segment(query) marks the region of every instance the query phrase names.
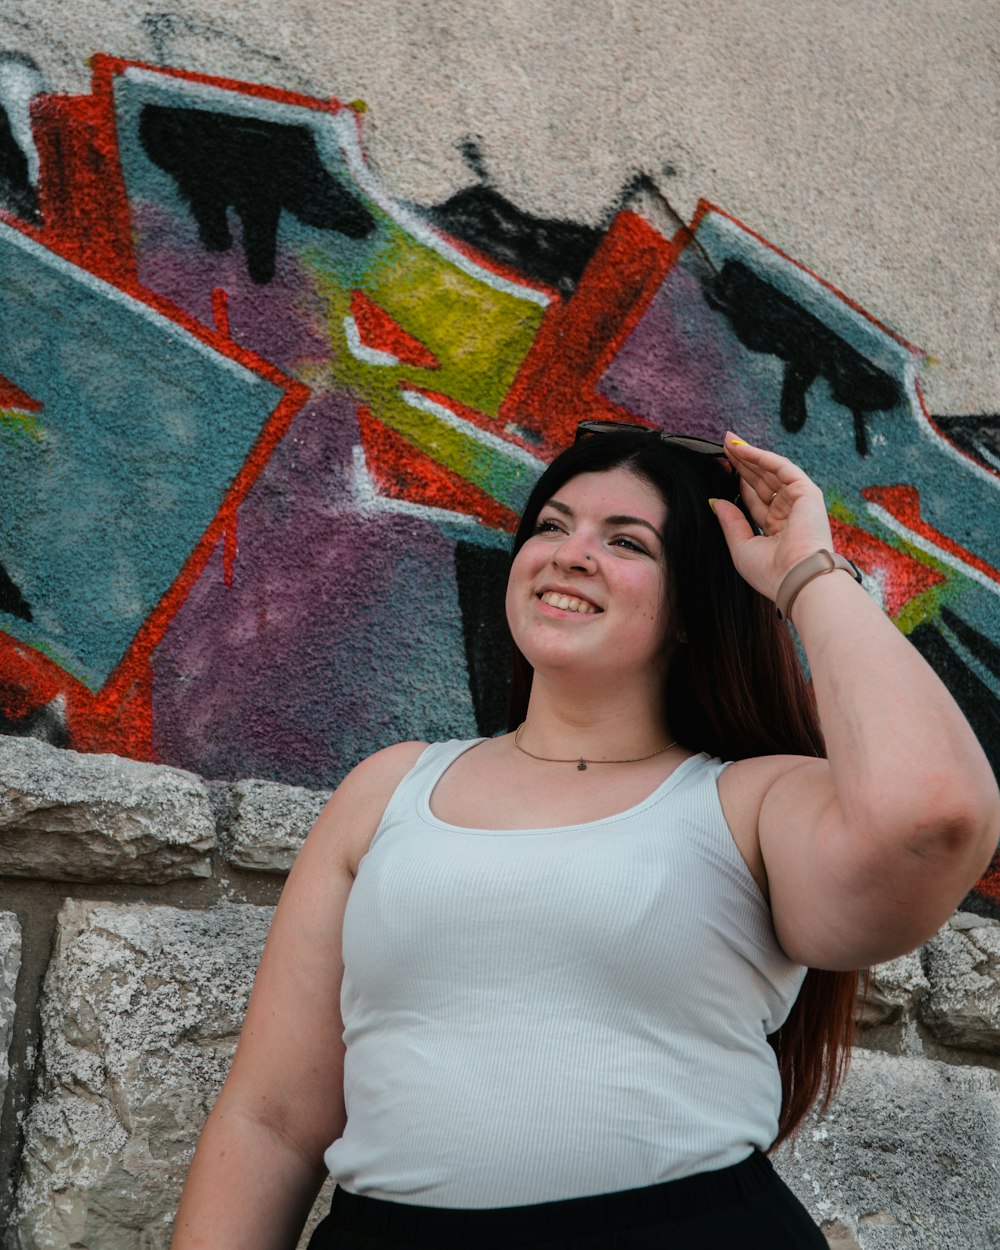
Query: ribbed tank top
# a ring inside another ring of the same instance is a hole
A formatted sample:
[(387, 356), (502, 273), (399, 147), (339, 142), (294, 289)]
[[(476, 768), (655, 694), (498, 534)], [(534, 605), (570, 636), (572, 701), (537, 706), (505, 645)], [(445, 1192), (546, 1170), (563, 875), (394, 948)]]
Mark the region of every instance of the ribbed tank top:
[(555, 828), (505, 830), (461, 828), (436, 818), (430, 796), (443, 771), (477, 740), (430, 745), (394, 793), (355, 878), (343, 922), (346, 1130), (324, 1155), (332, 1177), (351, 1192), (418, 1205), (469, 1208), (521, 1205), (633, 1188), (732, 1165), (775, 1138), (780, 1100), (780, 1078), (766, 1035), (783, 1024), (806, 971), (783, 954), (774, 935), (769, 909), (735, 844), (722, 812), (716, 782), (725, 765), (702, 754), (685, 760), (645, 801), (608, 819)]

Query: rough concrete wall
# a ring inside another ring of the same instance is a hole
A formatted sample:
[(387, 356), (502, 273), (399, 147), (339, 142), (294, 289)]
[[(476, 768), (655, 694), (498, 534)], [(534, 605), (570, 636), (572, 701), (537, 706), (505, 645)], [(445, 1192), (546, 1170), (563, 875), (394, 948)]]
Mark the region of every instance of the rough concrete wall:
[[(32, 741), (0, 738), (0, 1100), (0, 1246), (23, 1250), (166, 1250), (177, 1197), (198, 1133), (231, 1060), (258, 956), (281, 880), (326, 794), (260, 781), (206, 785), (192, 774), (108, 756), (84, 756)], [(992, 1250), (1000, 1244), (1000, 921), (960, 912), (921, 951), (878, 968), (863, 1012), (862, 1044), (843, 1092), (826, 1116), (812, 1119), (776, 1162), (839, 1250)]]

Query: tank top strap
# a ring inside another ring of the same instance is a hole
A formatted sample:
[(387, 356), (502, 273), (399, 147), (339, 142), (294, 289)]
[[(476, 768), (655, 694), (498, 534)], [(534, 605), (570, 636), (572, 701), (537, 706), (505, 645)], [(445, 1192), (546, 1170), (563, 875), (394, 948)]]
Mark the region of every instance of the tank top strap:
[(428, 745), (399, 783), (390, 798), (370, 844), (372, 846), (388, 831), (403, 821), (412, 820), (414, 812), (420, 810), (422, 797), (429, 795), (447, 768), (463, 753), (484, 740), (482, 737), (465, 740), (452, 740)]

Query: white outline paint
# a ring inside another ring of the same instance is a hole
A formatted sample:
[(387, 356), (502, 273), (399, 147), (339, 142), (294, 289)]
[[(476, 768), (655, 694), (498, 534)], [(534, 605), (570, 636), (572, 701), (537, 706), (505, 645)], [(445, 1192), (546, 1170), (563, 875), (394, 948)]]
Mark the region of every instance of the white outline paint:
[(414, 390), (401, 388), (399, 393), (408, 406), (439, 419), (453, 429), (494, 452), (509, 457), (540, 474), (546, 467), (545, 463), (522, 448), (464, 420), (450, 409)]
[(458, 269), (495, 290), (546, 308), (553, 300), (545, 291), (512, 281), (477, 263), (451, 244), (419, 216), (390, 196), (368, 166), (353, 115), (345, 118), (345, 110), (328, 118), (346, 162), (358, 185), (369, 198), (419, 242), (437, 253)]
[(998, 473), (1000, 473), (1000, 460), (985, 444), (980, 441), (975, 441), (974, 445), (977, 451), (987, 462), (995, 467)]
[(1000, 490), (1000, 472), (995, 472), (980, 465), (970, 456), (962, 451), (941, 432), (934, 427), (921, 402), (919, 390), (917, 390), (914, 408), (918, 428), (925, 437), (929, 437), (937, 448), (964, 470), (973, 474), (995, 490)]
[(169, 85), (169, 89), (209, 105), (225, 100), (227, 104), (226, 112), (241, 116), (260, 119), (263, 105), (272, 113), (301, 126), (303, 113), (315, 113), (325, 115), (322, 110), (305, 109), (302, 105), (272, 99), (214, 84), (197, 82), (173, 75), (165, 71), (133, 66), (128, 66), (117, 77), (163, 90)]
[[(353, 506), (365, 512), (381, 512), (412, 516), (452, 530), (470, 530), (470, 540), (482, 544), (504, 547), (509, 545), (513, 537), (511, 533), (487, 524), (465, 513), (399, 499), (379, 493), (367, 465), (364, 449), (359, 443), (352, 446), (353, 472), (351, 477)], [(497, 536), (496, 540), (491, 539), (492, 534)]]
[(989, 577), (957, 556), (911, 530), (882, 506), (865, 500), (865, 505), (868, 513), (886, 527), (912, 545), (952, 568), (964, 576), (979, 583), (992, 593), (1000, 597), (1000, 584)]
[(0, 106), (5, 112), (11, 137), (26, 159), (28, 180), (32, 188), (37, 191), (40, 173), (40, 158), (34, 139), (30, 114), (30, 107), (32, 100), (48, 91), (46, 80), (39, 69), (18, 60), (0, 60)]
[(400, 359), (391, 353), (369, 347), (362, 342), (356, 320), (352, 315), (348, 315), (343, 318), (344, 333), (348, 349), (355, 358), (364, 363), (379, 367), (392, 367), (401, 364)]

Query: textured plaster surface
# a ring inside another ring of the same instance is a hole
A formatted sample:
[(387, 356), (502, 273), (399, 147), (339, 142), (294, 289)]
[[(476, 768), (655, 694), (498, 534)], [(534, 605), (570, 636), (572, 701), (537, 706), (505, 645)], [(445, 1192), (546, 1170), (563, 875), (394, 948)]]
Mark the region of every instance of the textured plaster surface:
[[(858, 565), (872, 594), (946, 681), (998, 762), (998, 571), (994, 566), (998, 447), (992, 319), (991, 194), (991, 9), (876, 3), (864, 8), (637, 4), (345, 3), (332, 23), (311, 6), (185, 4), (167, 14), (135, 3), (71, 6), (16, 0), (0, 17), (0, 97), (15, 143), (3, 157), (10, 217), (0, 224), (0, 427), (14, 504), (0, 514), (0, 730), (170, 763), (218, 780), (257, 777), (321, 789), (389, 741), (491, 735), (503, 725), (507, 658), (501, 595), (513, 516), (541, 464), (571, 436), (575, 414), (629, 414), (716, 438), (730, 425), (798, 463), (827, 490), (837, 547)], [(936, 425), (926, 414), (917, 382), (923, 372)], [(934, 379), (958, 379), (947, 403)]]
[(351, 100), (361, 97), (377, 120), (367, 136), (372, 159), (398, 194), (425, 203), (440, 201), (470, 181), (459, 144), (475, 136), (494, 184), (530, 211), (599, 223), (636, 170), (660, 176), (679, 212), (687, 218), (700, 195), (724, 205), (815, 270), (847, 286), (852, 296), (936, 358), (926, 386), (935, 412), (998, 411), (1000, 366), (995, 347), (999, 316), (993, 219), (997, 193), (998, 10), (987, 0), (833, 3), (798, 5), (776, 0), (738, 7), (725, 0), (675, 0), (667, 6), (631, 0), (470, 3), (466, 0), (346, 0), (332, 13), (311, 0), (246, 0), (229, 8), (207, 0), (184, 0), (167, 11), (127, 0), (60, 4), (53, 0), (9, 0), (0, 14), (0, 44), (33, 56), (53, 89), (85, 91), (88, 54), (99, 51)]

